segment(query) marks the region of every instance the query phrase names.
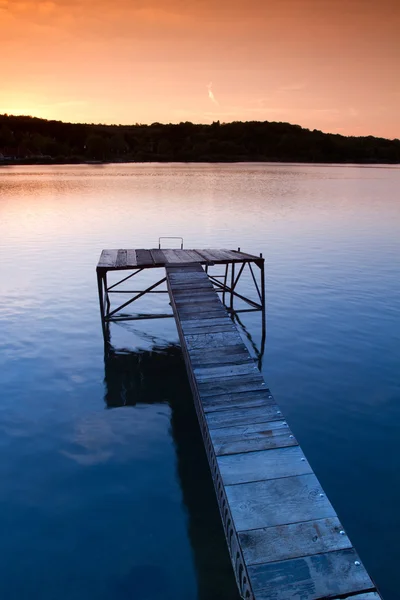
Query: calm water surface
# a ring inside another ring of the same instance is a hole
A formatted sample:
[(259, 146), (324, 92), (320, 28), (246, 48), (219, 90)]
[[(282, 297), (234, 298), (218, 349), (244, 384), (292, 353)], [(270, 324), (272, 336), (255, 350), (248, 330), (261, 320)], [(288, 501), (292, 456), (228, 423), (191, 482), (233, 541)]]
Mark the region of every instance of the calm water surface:
[[(127, 350), (104, 359), (94, 270), (102, 248), (156, 247), (159, 235), (182, 235), (187, 247), (237, 247), (266, 256), (268, 308), (267, 339), (262, 371), (368, 569), (388, 600), (398, 600), (398, 539), (400, 528), (400, 455), (398, 448), (400, 413), (400, 168), (272, 165), (148, 165), (1, 168), (0, 173), (0, 532), (0, 591), (7, 600), (126, 600), (237, 600), (213, 491), (172, 319), (115, 325), (111, 333), (114, 346)], [(260, 343), (260, 320), (258, 314), (242, 318), (249, 347)], [(163, 313), (168, 307), (167, 297), (161, 294), (146, 299), (138, 308)], [(152, 280), (154, 273), (142, 276), (143, 285)], [(243, 290), (250, 290), (250, 279), (244, 279)]]

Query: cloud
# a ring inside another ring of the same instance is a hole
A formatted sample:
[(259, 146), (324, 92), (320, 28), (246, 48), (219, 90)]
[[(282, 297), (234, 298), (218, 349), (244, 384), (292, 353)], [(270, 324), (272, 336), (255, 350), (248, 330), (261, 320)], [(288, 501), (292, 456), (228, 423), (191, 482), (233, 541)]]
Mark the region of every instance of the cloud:
[(219, 102), (216, 99), (212, 90), (212, 82), (210, 82), (207, 86), (208, 92), (208, 96), (211, 101), (218, 106), (219, 106)]

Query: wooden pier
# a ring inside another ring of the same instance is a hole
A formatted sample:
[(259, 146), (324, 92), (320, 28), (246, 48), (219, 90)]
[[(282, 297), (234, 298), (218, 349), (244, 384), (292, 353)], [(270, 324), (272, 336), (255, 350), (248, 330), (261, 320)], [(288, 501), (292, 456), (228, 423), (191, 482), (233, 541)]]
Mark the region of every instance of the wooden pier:
[[(206, 261), (184, 260), (189, 256), (176, 249), (173, 260), (164, 262), (167, 288), (177, 326), (193, 397), (213, 479), (225, 534), (239, 591), (242, 598), (258, 600), (335, 600), (351, 598), (355, 600), (377, 600), (381, 597), (361, 562), (333, 508), (283, 416), (229, 314), (232, 305), (225, 307), (216, 291), (234, 292), (236, 279), (234, 273), (229, 287), (225, 273), (223, 283), (213, 281), (206, 271), (209, 264), (215, 263), (211, 253)], [(263, 258), (241, 253), (234, 258), (239, 262), (253, 261), (262, 269), (261, 308), (265, 309)], [(103, 327), (107, 313), (107, 297), (103, 297), (104, 288), (99, 284), (100, 303)], [(105, 255), (111, 251), (104, 251), (98, 269), (98, 277), (104, 282)], [(223, 264), (233, 257), (225, 255)]]

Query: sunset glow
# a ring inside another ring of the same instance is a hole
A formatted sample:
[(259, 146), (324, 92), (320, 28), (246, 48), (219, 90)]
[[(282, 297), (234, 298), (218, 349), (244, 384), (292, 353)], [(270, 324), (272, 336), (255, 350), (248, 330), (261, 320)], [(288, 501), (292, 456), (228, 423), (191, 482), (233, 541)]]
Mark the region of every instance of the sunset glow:
[(2, 51), (0, 62), (0, 113), (23, 114), (74, 122), (135, 123), (190, 121), (208, 123), (213, 121), (256, 120), (288, 121), (307, 127), (346, 134), (400, 137), (400, 81), (398, 76), (400, 63), (400, 0), (289, 0), (117, 0), (0, 0), (0, 35)]

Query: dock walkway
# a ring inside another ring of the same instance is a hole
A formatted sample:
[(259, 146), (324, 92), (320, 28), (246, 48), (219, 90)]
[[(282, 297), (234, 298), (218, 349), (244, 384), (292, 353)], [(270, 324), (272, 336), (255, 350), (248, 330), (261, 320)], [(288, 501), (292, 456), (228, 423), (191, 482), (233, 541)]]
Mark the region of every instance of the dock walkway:
[(177, 326), (198, 417), (212, 474), (228, 546), (240, 594), (243, 598), (258, 600), (314, 600), (351, 598), (355, 600), (376, 600), (380, 597), (302, 451), (227, 312), (209, 278), (199, 262), (172, 264), (165, 265), (168, 290)]

